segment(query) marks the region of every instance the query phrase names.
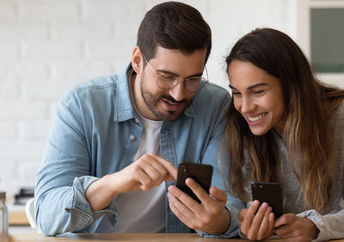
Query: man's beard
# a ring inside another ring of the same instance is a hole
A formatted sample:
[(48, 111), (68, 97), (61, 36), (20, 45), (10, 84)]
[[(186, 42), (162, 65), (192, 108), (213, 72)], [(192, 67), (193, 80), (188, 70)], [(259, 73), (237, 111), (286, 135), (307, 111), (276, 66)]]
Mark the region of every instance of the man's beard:
[[(176, 101), (172, 96), (168, 95), (161, 95), (157, 97), (153, 97), (155, 96), (150, 92), (149, 91), (144, 89), (144, 84), (142, 80), (141, 81), (141, 94), (144, 101), (147, 106), (152, 113), (156, 116), (158, 120), (167, 121), (171, 122), (176, 120), (182, 115), (186, 108), (190, 105), (191, 101), (192, 100), (188, 100), (184, 99), (180, 101)], [(160, 101), (163, 102), (163, 99), (170, 101), (172, 103), (184, 104), (185, 106), (184, 110), (183, 110), (179, 113), (176, 112), (178, 111), (167, 111), (167, 114), (159, 111), (157, 108), (157, 105)]]

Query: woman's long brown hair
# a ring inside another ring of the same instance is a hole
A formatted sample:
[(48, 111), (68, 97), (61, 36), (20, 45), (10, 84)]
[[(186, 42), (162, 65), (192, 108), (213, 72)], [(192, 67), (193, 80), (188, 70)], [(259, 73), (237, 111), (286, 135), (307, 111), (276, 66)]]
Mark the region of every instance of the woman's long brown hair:
[[(328, 203), (333, 180), (332, 174), (334, 165), (333, 134), (329, 122), (332, 115), (344, 98), (344, 90), (327, 86), (316, 80), (309, 63), (301, 50), (293, 40), (285, 34), (273, 29), (266, 28), (255, 30), (241, 38), (234, 46), (226, 59), (227, 69), (233, 60), (247, 61), (264, 70), (268, 73), (278, 78), (281, 82), (285, 107), (285, 124), (283, 132), (284, 141), (288, 151), (288, 157), (294, 174), (297, 178), (304, 194), (304, 203), (320, 212)], [(250, 169), (250, 178), (254, 181), (271, 181), (275, 164), (277, 157), (275, 145), (272, 138), (272, 130), (261, 136), (256, 136), (252, 134), (246, 121), (235, 108), (232, 99), (227, 115), (228, 119), (224, 138), (229, 157), (229, 180), (232, 192), (245, 201), (249, 200), (244, 193), (242, 168), (248, 164)]]

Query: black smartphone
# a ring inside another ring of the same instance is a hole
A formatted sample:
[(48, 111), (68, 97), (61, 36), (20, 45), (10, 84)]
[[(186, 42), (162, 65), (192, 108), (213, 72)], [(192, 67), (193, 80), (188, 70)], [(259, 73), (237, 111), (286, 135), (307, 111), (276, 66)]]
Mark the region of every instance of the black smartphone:
[(274, 213), (276, 219), (282, 215), (283, 213), (283, 204), (282, 200), (280, 184), (279, 183), (269, 182), (252, 182), (251, 184), (252, 196), (252, 201), (257, 200), (261, 203), (265, 202), (269, 204), (272, 208), (272, 212)]
[(187, 194), (195, 200), (199, 202), (200, 204), (200, 200), (197, 197), (192, 191), (185, 183), (186, 178), (191, 178), (195, 180), (208, 194), (211, 184), (213, 169), (212, 165), (208, 165), (197, 163), (192, 163), (184, 162), (179, 164), (178, 169), (177, 178), (177, 182), (176, 186)]

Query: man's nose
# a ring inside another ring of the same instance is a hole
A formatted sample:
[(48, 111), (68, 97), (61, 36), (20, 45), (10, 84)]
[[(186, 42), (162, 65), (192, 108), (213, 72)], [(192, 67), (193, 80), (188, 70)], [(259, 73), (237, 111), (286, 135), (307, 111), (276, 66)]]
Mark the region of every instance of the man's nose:
[(179, 81), (177, 85), (173, 88), (171, 88), (169, 92), (172, 97), (177, 101), (182, 101), (184, 99), (185, 95), (185, 89), (184, 85), (182, 81)]

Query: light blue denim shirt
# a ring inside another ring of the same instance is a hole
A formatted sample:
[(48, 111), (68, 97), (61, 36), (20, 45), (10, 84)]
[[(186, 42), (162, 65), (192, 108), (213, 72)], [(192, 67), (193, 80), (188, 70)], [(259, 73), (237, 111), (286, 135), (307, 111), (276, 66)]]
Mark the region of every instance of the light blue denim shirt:
[[(43, 160), (37, 178), (35, 193), (35, 214), (37, 223), (42, 232), (46, 235), (54, 235), (69, 232), (111, 232), (116, 223), (117, 211), (115, 197), (107, 208), (97, 211), (93, 211), (85, 197), (85, 192), (91, 183), (104, 176), (119, 171), (131, 164), (140, 143), (143, 127), (132, 103), (127, 73), (131, 68), (131, 64), (127, 69), (118, 75), (101, 77), (84, 83), (78, 86), (65, 95), (57, 106), (56, 118), (48, 141)], [(230, 100), (229, 92), (214, 84), (208, 83), (205, 87), (198, 91), (191, 104), (180, 118), (173, 122), (164, 122), (161, 129), (160, 140), (161, 156), (177, 167), (179, 163), (184, 161), (210, 164), (214, 166), (212, 185), (226, 190), (217, 163), (217, 155), (225, 123), (225, 113)], [(165, 232), (172, 233), (187, 232), (191, 231), (171, 212), (166, 196), (166, 221)], [(217, 237), (237, 236), (239, 224), (236, 217), (237, 210), (231, 211), (231, 206), (227, 206), (232, 215), (232, 224), (226, 233)], [(166, 192), (168, 186), (176, 182), (166, 182)], [(203, 236), (215, 236), (210, 235), (197, 231)]]

